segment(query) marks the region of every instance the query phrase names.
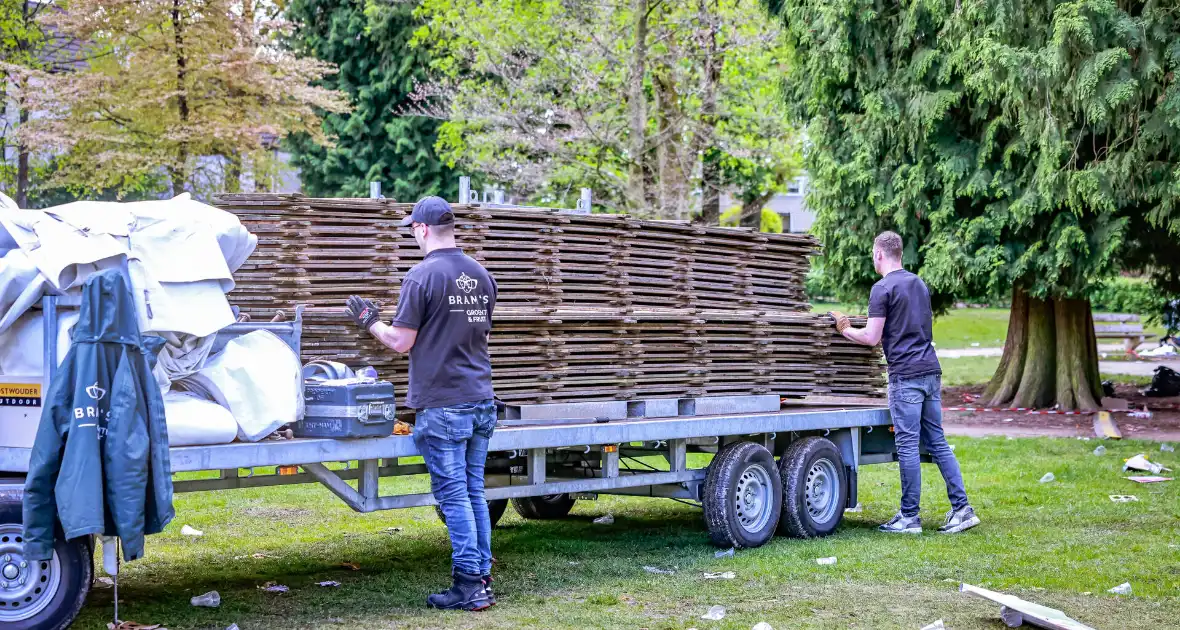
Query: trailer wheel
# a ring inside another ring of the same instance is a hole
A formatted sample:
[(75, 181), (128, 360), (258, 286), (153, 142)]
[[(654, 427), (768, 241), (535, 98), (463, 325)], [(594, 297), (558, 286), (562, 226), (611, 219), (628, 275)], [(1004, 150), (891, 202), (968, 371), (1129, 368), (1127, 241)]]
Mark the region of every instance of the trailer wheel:
[(783, 512), (779, 527), (779, 533), (798, 538), (810, 538), (826, 536), (834, 532), (843, 517), (848, 495), (848, 483), (846, 470), (838, 447), (828, 439), (814, 436), (801, 439), (791, 444), (781, 458), (779, 463), (783, 493)]
[[(508, 503), (508, 499), (499, 499), (497, 500), (488, 500), (489, 515), (492, 527), (496, 527), (499, 521), (505, 513)], [(441, 522), (446, 525), (446, 518), (440, 507), (436, 505), (435, 508), (436, 514)]]
[(56, 540), (53, 558), (47, 561), (29, 561), (24, 557), (21, 505), (17, 503), (0, 504), (0, 625), (8, 630), (62, 630), (71, 624), (83, 606), (90, 587), (92, 576), (92, 551), (87, 537), (69, 541)]
[(713, 543), (722, 547), (752, 548), (764, 545), (774, 534), (782, 507), (782, 492), (781, 481), (776, 469), (773, 454), (761, 445), (751, 442), (736, 442), (725, 446), (710, 463), (702, 491), (702, 500), (706, 525)]
[(566, 494), (555, 494), (534, 497), (512, 498), (512, 504), (517, 513), (523, 518), (533, 520), (548, 520), (565, 518), (569, 513), (577, 500)]

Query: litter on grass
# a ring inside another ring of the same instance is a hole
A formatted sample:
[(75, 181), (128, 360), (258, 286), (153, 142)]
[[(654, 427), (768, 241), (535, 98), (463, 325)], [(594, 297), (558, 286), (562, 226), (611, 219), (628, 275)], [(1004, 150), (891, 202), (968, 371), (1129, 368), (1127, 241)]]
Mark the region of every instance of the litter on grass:
[(731, 571), (721, 572), (717, 573), (705, 572), (703, 577), (706, 579), (723, 579), (727, 580), (731, 579), (735, 579), (736, 575), (735, 573)]
[(609, 514), (600, 517), (593, 520), (593, 524), (600, 525), (612, 525), (615, 521), (613, 515)]
[(959, 590), (992, 601), (1001, 605), (1000, 617), (1010, 627), (1019, 627), (1027, 621), (1029, 625), (1066, 630), (1095, 630), (1069, 617), (1062, 611), (1024, 600), (1014, 596), (963, 583)]
[(228, 627), (224, 630), (240, 630), (239, 626), (235, 623), (233, 623)]
[(944, 622), (941, 618), (932, 623), (923, 627), (921, 630), (945, 630)]
[(837, 557), (826, 557), (824, 558), (817, 558), (816, 561), (818, 565), (826, 566), (831, 565), (837, 564)]
[(649, 566), (644, 566), (643, 568), (646, 572), (659, 575), (674, 575), (675, 571), (671, 570), (663, 569), (657, 567)]
[(724, 619), (726, 614), (726, 609), (722, 606), (713, 606), (700, 618), (707, 620), (718, 621)]
[(1118, 595), (1132, 595), (1132, 587), (1130, 583), (1124, 583), (1113, 588), (1107, 592)]
[(1054, 473), (1048, 472), (1040, 479), (1040, 483), (1048, 483), (1052, 482), (1056, 480)]
[(132, 621), (121, 621), (117, 623), (112, 622), (108, 622), (107, 626), (108, 630), (168, 630), (159, 624), (147, 625)]
[(1160, 452), (1175, 452), (1175, 447), (1169, 444), (1165, 443), (1160, 445)]
[(760, 622), (754, 626), (751, 630), (774, 630), (772, 626), (765, 622)]
[(200, 537), (204, 535), (203, 531), (195, 529), (188, 525), (184, 525), (181, 530), (181, 534), (185, 536), (196, 537)]
[(326, 581), (322, 581), (317, 583), (318, 586), (325, 587), (340, 587), (342, 583), (335, 581), (330, 580)]
[(715, 552), (715, 558), (717, 559), (734, 557), (736, 552), (735, 548), (731, 548), (727, 550), (719, 551)]
[(1109, 497), (1112, 502), (1119, 503), (1137, 502), (1138, 498), (1133, 495), (1109, 495)]
[(210, 592), (197, 596), (191, 598), (190, 602), (193, 607), (204, 607), (215, 608), (219, 607), (221, 600), (219, 593), (216, 591), (210, 591)]
[(1097, 456), (1101, 456), (1106, 453), (1106, 449), (1104, 445), (1099, 445), (1092, 453)]
[(289, 591), (289, 587), (273, 582), (268, 582), (258, 588), (262, 591), (272, 593), (286, 593)]
[(1125, 478), (1137, 483), (1155, 483), (1171, 481), (1174, 478), (1157, 476), (1130, 476)]
[(1135, 469), (1148, 472), (1158, 475), (1161, 471), (1171, 471), (1171, 469), (1149, 461), (1144, 454), (1139, 454), (1125, 461), (1124, 471)]

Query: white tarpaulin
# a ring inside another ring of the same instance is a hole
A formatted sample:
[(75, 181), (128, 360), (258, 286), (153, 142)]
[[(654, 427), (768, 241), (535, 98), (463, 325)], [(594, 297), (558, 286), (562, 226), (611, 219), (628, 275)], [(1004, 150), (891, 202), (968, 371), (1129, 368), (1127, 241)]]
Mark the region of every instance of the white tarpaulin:
[(238, 426), (231, 412), (215, 402), (209, 401), (188, 393), (170, 392), (163, 396), (169, 443), (171, 447), (230, 443), (236, 438)]
[[(88, 276), (98, 270), (128, 265), (142, 333), (175, 332), (204, 337), (234, 322), (225, 294), (234, 287), (232, 274), (252, 252), (258, 240), (231, 214), (191, 199), (187, 193), (169, 200), (120, 203), (83, 201), (42, 210), (19, 210), (0, 204), (0, 318), (0, 332), (12, 324), (46, 290), (66, 293), (82, 284)], [(30, 277), (32, 268), (39, 273)]]
[(238, 425), (238, 437), (246, 442), (261, 440), (284, 424), (295, 422), (303, 417), (302, 372), (299, 359), (291, 348), (277, 336), (268, 331), (258, 330), (229, 341), (224, 350), (208, 359), (202, 369), (193, 375), (173, 383), (173, 389), (189, 391), (213, 400), (230, 410)]

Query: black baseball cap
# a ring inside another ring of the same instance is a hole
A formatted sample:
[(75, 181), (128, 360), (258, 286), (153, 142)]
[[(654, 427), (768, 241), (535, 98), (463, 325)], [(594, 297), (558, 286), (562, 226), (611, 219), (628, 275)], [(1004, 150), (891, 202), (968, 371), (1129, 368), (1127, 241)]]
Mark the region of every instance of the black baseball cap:
[(422, 199), (415, 204), (411, 214), (402, 220), (400, 224), (403, 228), (414, 223), (419, 223), (427, 225), (448, 225), (454, 223), (454, 215), (449, 203), (440, 197), (430, 196)]

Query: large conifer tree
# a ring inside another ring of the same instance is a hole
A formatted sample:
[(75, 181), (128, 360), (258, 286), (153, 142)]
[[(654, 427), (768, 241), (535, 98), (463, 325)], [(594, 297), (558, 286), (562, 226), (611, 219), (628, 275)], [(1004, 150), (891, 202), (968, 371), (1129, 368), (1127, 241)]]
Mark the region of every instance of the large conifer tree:
[(424, 79), (429, 64), (425, 49), (408, 45), (416, 29), (423, 25), (413, 15), (416, 2), (367, 2), (363, 0), (292, 0), (287, 8), (287, 18), (296, 25), (288, 44), (299, 54), (312, 56), (336, 65), (339, 73), (326, 78), (323, 85), (347, 93), (354, 108), (349, 113), (325, 115), (322, 130), (335, 138), (331, 145), (318, 144), (307, 136), (294, 136), (288, 144), (293, 153), (293, 165), (300, 168), (304, 191), (314, 196), (368, 196), (370, 181), (382, 181), (385, 196), (409, 202), (434, 193), (453, 199), (457, 198), (458, 175), (440, 161), (434, 149), (439, 121), (421, 116), (403, 116), (416, 82)]
[(1144, 253), (1138, 242), (1178, 243), (1180, 231), (1180, 13), (1173, 2), (1094, 0), (769, 0), (770, 9), (785, 19), (800, 65), (788, 78), (788, 96), (795, 117), (809, 125), (806, 165), (813, 179), (808, 203), (818, 211), (817, 230), (827, 249), (821, 263), (832, 284), (862, 295), (874, 279), (869, 253), (874, 235), (885, 228), (898, 231), (906, 239), (905, 264), (925, 277), (942, 305), (953, 297), (1012, 291), (1012, 313), (1003, 358), (986, 394), (990, 405), (1096, 408), (1100, 397), (1096, 346), (1088, 297), (1092, 287)]

